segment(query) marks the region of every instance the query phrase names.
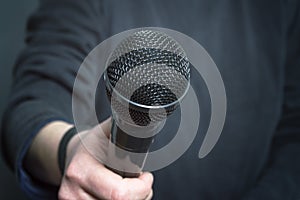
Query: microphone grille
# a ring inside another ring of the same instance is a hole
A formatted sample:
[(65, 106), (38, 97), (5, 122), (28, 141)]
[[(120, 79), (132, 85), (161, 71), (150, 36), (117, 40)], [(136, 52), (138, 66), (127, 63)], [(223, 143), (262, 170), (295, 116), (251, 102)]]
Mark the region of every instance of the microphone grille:
[[(175, 108), (178, 101), (185, 93), (189, 85), (190, 73), (189, 63), (186, 55), (179, 43), (169, 36), (161, 32), (153, 30), (141, 30), (131, 35), (122, 41), (112, 53), (108, 61), (108, 66), (106, 71), (107, 81), (107, 91), (110, 98), (112, 89), (130, 102), (130, 115), (136, 124), (143, 125), (148, 124), (150, 119), (154, 119), (161, 120), (162, 116), (158, 113), (154, 114), (149, 118), (149, 113), (143, 109), (145, 107), (158, 108), (163, 106), (168, 116)], [(117, 101), (115, 107), (120, 115), (126, 111), (122, 111), (123, 106)]]

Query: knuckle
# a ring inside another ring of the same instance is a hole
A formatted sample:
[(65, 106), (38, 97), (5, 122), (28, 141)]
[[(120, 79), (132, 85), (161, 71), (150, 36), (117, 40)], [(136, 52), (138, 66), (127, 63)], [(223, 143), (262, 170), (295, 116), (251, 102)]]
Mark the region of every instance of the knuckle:
[(114, 188), (116, 189), (112, 190), (111, 196), (111, 200), (125, 200), (129, 199), (129, 195), (130, 196), (128, 192), (128, 191), (125, 190), (121, 188)]
[(63, 192), (59, 191), (58, 195), (58, 199), (61, 200), (67, 200), (66, 196), (65, 195)]
[(60, 200), (72, 200), (77, 199), (78, 194), (80, 190), (79, 189), (78, 185), (72, 183), (64, 179), (63, 180), (60, 187), (58, 192), (57, 197)]
[(61, 200), (69, 200), (70, 198), (69, 194), (68, 193), (65, 189), (61, 187), (58, 193), (58, 199)]
[(63, 176), (69, 180), (79, 181), (80, 179), (80, 172), (74, 164), (70, 163), (70, 164), (67, 169), (66, 168), (65, 175)]

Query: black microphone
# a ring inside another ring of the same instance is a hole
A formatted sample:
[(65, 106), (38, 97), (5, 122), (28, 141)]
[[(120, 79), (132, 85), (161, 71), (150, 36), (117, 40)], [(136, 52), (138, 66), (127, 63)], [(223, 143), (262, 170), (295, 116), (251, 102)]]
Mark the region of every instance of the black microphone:
[(153, 141), (155, 136), (162, 128), (167, 117), (175, 110), (186, 93), (189, 87), (190, 73), (189, 63), (186, 55), (182, 47), (171, 37), (162, 32), (149, 29), (144, 29), (134, 33), (122, 41), (111, 54), (107, 63), (107, 68), (104, 74), (107, 94), (111, 104), (112, 112), (112, 123), (111, 134), (106, 164), (108, 168), (124, 177), (135, 177), (139, 176), (145, 162), (150, 146)]

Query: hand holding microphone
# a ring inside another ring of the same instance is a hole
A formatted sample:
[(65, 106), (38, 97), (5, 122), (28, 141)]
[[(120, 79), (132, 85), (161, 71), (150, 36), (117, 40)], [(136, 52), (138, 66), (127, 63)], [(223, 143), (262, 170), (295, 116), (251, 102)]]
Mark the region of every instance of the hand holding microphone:
[(115, 200), (120, 199), (127, 199), (134, 200), (138, 199), (149, 200), (152, 196), (152, 190), (153, 176), (149, 173), (144, 173), (136, 178), (124, 178), (112, 172), (90, 154), (80, 140), (84, 139), (88, 143), (92, 145), (94, 144), (98, 145), (99, 154), (105, 155), (107, 144), (107, 138), (110, 133), (111, 123), (111, 119), (108, 119), (88, 131), (79, 132), (75, 137), (73, 137), (68, 146), (66, 165), (66, 169), (60, 187), (58, 198), (62, 200), (70, 199), (111, 199)]
[[(182, 48), (175, 40), (163, 33), (151, 30), (141, 30), (124, 39), (111, 54), (107, 62), (107, 69), (104, 75), (106, 84), (107, 94), (111, 103), (112, 113), (112, 118), (105, 121), (90, 130), (78, 133), (71, 141), (68, 148), (66, 169), (59, 192), (59, 199), (93, 198), (98, 199), (152, 199), (152, 190), (153, 176), (149, 173), (141, 173), (150, 147), (156, 135), (162, 128), (166, 119), (179, 105), (180, 101), (188, 90), (190, 74), (189, 63)], [(92, 145), (91, 149), (103, 158), (95, 158), (81, 143)], [(99, 137), (109, 137), (109, 141), (105, 138)], [(99, 160), (104, 161), (103, 165)]]

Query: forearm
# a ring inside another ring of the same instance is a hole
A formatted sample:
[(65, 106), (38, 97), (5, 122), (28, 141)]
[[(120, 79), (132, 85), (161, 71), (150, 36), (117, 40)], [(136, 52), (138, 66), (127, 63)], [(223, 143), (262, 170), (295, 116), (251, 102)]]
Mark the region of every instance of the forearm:
[(25, 168), (30, 175), (36, 179), (45, 183), (55, 185), (59, 185), (61, 180), (61, 173), (58, 166), (58, 157), (57, 159), (59, 143), (65, 132), (72, 127), (72, 125), (62, 121), (55, 121), (50, 123), (43, 127), (35, 137), (32, 142), (30, 147), (25, 157), (24, 164)]
[(60, 120), (72, 123), (72, 90), (77, 70), (85, 57), (100, 41), (100, 34), (98, 29), (102, 24), (94, 24), (104, 16), (98, 15), (98, 8), (100, 8), (100, 2), (95, 0), (83, 1), (71, 0), (61, 1), (41, 1), (38, 9), (31, 17), (28, 22), (27, 28), (26, 47), (19, 57), (14, 68), (12, 90), (7, 108), (2, 120), (2, 145), (4, 157), (11, 168), (17, 172), (22, 164), (22, 160), (24, 156), (23, 152), (27, 151), (29, 145), (39, 130), (51, 121)]

